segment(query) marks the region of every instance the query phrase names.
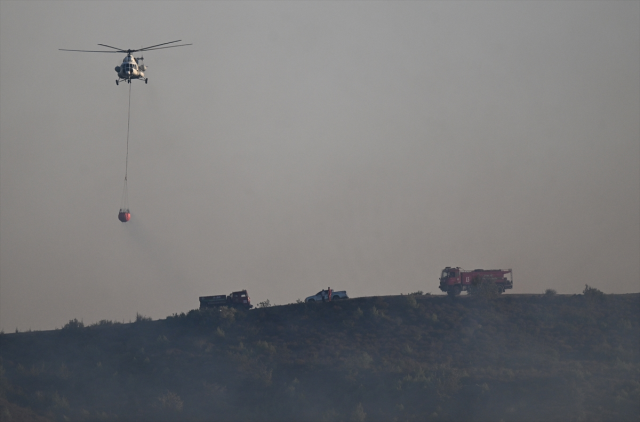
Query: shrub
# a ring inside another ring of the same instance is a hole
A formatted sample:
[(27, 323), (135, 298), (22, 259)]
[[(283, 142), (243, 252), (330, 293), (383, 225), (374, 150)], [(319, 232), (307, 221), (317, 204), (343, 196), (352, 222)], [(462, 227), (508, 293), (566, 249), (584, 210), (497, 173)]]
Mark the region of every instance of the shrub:
[(449, 364), (444, 364), (440, 365), (436, 365), (430, 376), (437, 382), (437, 392), (440, 397), (451, 397), (462, 388), (460, 380), (464, 374), (456, 368), (451, 368)]
[(553, 296), (557, 294), (557, 291), (553, 289), (546, 289), (544, 294), (546, 295), (544, 296)]
[(64, 325), (62, 329), (65, 330), (76, 330), (84, 328), (84, 323), (74, 318)]
[(408, 296), (407, 297), (407, 306), (411, 308), (416, 308), (419, 306), (414, 295), (410, 295)]
[(143, 322), (152, 321), (152, 319), (151, 317), (147, 317), (139, 313), (136, 313), (136, 321), (134, 322)]
[(583, 296), (589, 299), (599, 300), (603, 300), (605, 296), (603, 292), (596, 288), (589, 286), (590, 285), (585, 285), (585, 289), (583, 291)]
[(269, 300), (268, 299), (262, 302), (258, 303), (258, 308), (266, 308), (271, 306), (271, 304)]
[(6, 372), (1, 364), (0, 365), (0, 396), (4, 395), (9, 385), (8, 380), (5, 375)]
[(105, 320), (100, 320), (100, 321), (90, 325), (89, 327), (97, 327), (112, 326), (119, 323), (114, 321), (103, 319)]
[(353, 316), (356, 320), (357, 319), (361, 318), (364, 314), (364, 313), (359, 306), (353, 313)]
[(352, 414), (351, 419), (353, 421), (360, 422), (364, 422), (366, 418), (366, 414), (361, 403), (358, 403)]
[(160, 405), (163, 410), (178, 412), (182, 410), (183, 406), (183, 402), (180, 397), (180, 396), (175, 393), (168, 391), (167, 393), (162, 395), (157, 398), (160, 403)]
[(52, 397), (52, 402), (54, 409), (60, 410), (64, 410), (69, 408), (69, 404), (67, 399), (63, 396), (59, 395), (58, 392), (55, 392)]
[(256, 342), (256, 345), (258, 349), (266, 352), (269, 354), (273, 354), (277, 351), (274, 345), (269, 343), (265, 341), (260, 341), (260, 340)]
[(370, 315), (375, 318), (381, 316), (381, 312), (375, 307), (377, 306), (372, 306), (372, 308), (370, 310)]
[(358, 370), (359, 369), (368, 369), (373, 361), (373, 358), (366, 352), (361, 352), (363, 353), (358, 353), (351, 356), (345, 359), (345, 364), (346, 368), (350, 370), (354, 369)]
[(229, 321), (227, 322), (234, 322), (236, 313), (237, 313), (237, 309), (224, 306), (223, 306), (219, 308), (219, 314), (222, 319), (225, 319)]

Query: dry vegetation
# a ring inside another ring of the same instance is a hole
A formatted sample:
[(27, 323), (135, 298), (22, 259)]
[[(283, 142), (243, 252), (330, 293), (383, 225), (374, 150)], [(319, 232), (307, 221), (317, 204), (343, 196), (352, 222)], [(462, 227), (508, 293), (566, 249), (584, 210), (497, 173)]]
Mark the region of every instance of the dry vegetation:
[(505, 295), (498, 297), (488, 293), (452, 298), (419, 294), (354, 299), (340, 302), (263, 307), (250, 311), (230, 309), (192, 311), (153, 322), (140, 315), (134, 323), (122, 324), (105, 321), (86, 327), (76, 319), (57, 331), (3, 334), (0, 338), (0, 410), (1, 420), (150, 420), (205, 420), (418, 421), (502, 420), (506, 421), (637, 420), (640, 410), (640, 295), (605, 295), (596, 289), (586, 288), (583, 295), (559, 295), (549, 290), (543, 295)]

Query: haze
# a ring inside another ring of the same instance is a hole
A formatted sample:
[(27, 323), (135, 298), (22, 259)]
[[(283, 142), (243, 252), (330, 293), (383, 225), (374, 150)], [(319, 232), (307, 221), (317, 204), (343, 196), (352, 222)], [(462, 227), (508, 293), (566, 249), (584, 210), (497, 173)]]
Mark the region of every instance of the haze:
[[(514, 268), (514, 293), (542, 293), (549, 287), (561, 293), (581, 293), (586, 283), (610, 294), (640, 291), (640, 2), (623, 2), (12, 2), (0, 2), (0, 328), (5, 331), (59, 328), (74, 317), (88, 324), (104, 319), (129, 321), (139, 313), (156, 319), (198, 307), (198, 297), (247, 289), (253, 302), (290, 303), (330, 286), (353, 297), (407, 293), (419, 290), (439, 295), (438, 276), (443, 267)], [(129, 196), (132, 218), (126, 225), (117, 220), (124, 175), (128, 84), (115, 85), (115, 68), (125, 55), (63, 52), (58, 48), (98, 50), (98, 42), (128, 49), (177, 40), (195, 45), (144, 53), (149, 84), (133, 81), (129, 167)]]

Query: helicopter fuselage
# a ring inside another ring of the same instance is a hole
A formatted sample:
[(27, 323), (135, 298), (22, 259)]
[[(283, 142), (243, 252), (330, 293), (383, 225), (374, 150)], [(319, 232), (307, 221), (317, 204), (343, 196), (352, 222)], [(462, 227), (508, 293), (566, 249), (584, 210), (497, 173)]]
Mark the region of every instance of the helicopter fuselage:
[(132, 79), (145, 79), (144, 72), (147, 68), (147, 66), (143, 64), (139, 64), (139, 59), (134, 58), (131, 54), (128, 54), (123, 60), (120, 66), (117, 66), (115, 69), (120, 79), (129, 81)]

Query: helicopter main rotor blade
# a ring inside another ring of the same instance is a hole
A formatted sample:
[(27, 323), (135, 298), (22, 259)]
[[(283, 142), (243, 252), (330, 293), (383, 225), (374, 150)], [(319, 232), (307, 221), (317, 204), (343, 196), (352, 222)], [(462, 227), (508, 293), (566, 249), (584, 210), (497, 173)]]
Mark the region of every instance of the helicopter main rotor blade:
[[(169, 48), (184, 46), (192, 45), (191, 43), (187, 44), (166, 46), (167, 44), (171, 44), (182, 41), (180, 40), (176, 40), (169, 42), (155, 45), (138, 49), (127, 49), (127, 50), (103, 44), (98, 44), (98, 45), (113, 49), (116, 51), (107, 51), (103, 50), (99, 51), (95, 50), (82, 50), (62, 49), (58, 50), (65, 51), (86, 52), (109, 53), (121, 53), (129, 54), (135, 52), (141, 52)], [(164, 45), (166, 47), (160, 47)]]
[(151, 51), (161, 49), (171, 48), (176, 47), (192, 45), (190, 42), (189, 44), (185, 44), (172, 46), (163, 47), (155, 48), (147, 48), (143, 50), (133, 50), (136, 51)]
[(103, 44), (99, 44), (97, 45), (104, 46), (110, 48), (112, 48), (120, 51), (121, 52), (125, 52), (126, 54), (127, 50), (122, 49)]
[(144, 47), (140, 49), (136, 50), (131, 50), (134, 51), (143, 51), (151, 48), (158, 47), (163, 45), (170, 44), (177, 42), (179, 42), (182, 40), (175, 40), (175, 41), (164, 43), (147, 47)]
[(58, 49), (61, 51), (67, 51), (84, 52), (88, 52), (107, 53), (117, 53), (122, 54), (123, 52), (126, 53), (126, 51), (100, 51), (84, 50), (80, 50), (62, 49)]

